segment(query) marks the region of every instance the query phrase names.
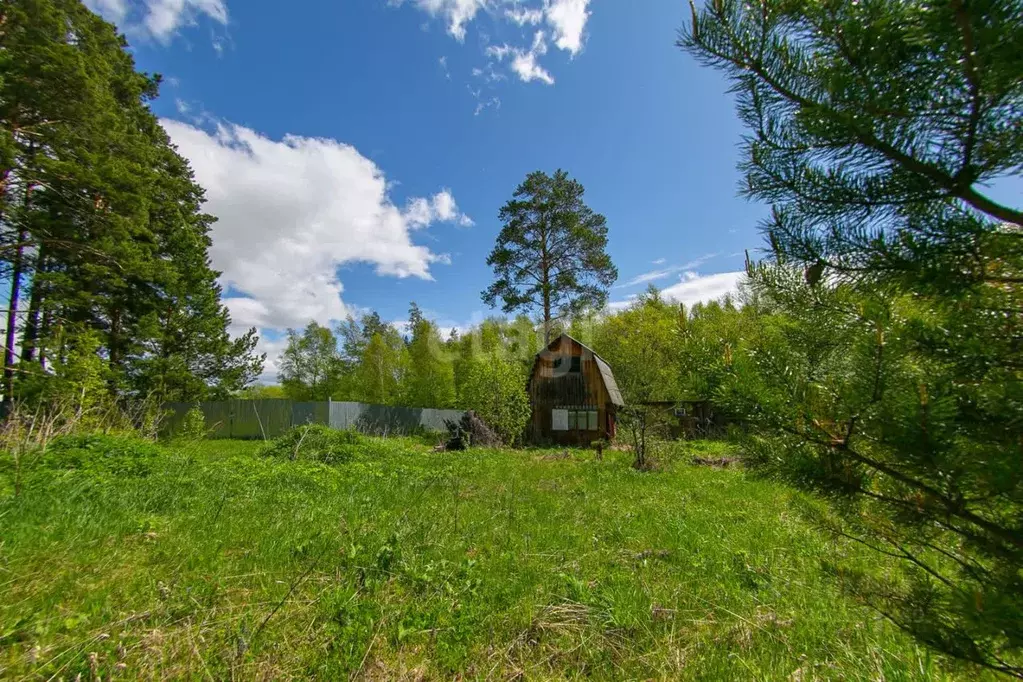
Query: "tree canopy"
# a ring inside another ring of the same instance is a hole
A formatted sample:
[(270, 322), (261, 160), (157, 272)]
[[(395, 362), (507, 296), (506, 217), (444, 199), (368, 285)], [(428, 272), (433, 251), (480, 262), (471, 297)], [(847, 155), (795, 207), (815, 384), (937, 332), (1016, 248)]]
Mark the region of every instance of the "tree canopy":
[[(254, 353), (256, 338), (254, 329), (232, 340), (228, 333), (230, 320), (208, 257), (212, 217), (202, 212), (203, 192), (147, 105), (158, 93), (160, 77), (136, 71), (125, 41), (110, 25), (75, 0), (32, 0), (5, 4), (0, 11), (0, 259), (4, 278), (10, 283), (4, 340), (4, 398), (31, 398), (43, 379), (72, 356), (72, 349), (92, 348), (103, 363), (109, 392), (113, 397), (151, 396), (161, 400), (192, 400), (229, 395), (261, 373), (263, 358)], [(77, 341), (80, 335), (96, 335), (97, 344)]]
[(499, 213), (503, 226), (487, 262), (493, 269), (496, 279), (482, 294), (483, 301), (492, 307), (500, 303), (504, 312), (538, 311), (543, 326), (545, 343), (550, 343), (554, 323), (588, 308), (600, 309), (606, 303), (609, 289), (619, 274), (606, 251), (608, 230), (605, 217), (593, 211), (583, 200), (584, 187), (560, 169), (551, 176), (541, 171), (530, 173)]

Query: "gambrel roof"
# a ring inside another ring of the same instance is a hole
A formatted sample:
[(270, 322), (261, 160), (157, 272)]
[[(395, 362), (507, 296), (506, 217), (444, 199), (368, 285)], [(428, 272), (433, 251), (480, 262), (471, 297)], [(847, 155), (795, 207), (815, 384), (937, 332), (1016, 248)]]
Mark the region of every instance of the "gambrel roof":
[(536, 369), (536, 364), (544, 353), (553, 352), (552, 348), (559, 344), (562, 340), (567, 340), (578, 345), (586, 352), (591, 354), (598, 368), (602, 381), (607, 392), (611, 403), (617, 407), (624, 407), (625, 403), (610, 366), (600, 355), (581, 342), (567, 334), (563, 333), (550, 342), (546, 348), (537, 354), (530, 376), (531, 383)]

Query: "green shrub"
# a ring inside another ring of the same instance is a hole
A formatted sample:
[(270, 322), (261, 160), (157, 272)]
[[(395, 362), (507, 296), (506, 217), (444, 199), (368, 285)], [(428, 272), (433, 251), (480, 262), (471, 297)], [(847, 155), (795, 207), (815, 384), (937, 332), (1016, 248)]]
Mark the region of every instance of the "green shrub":
[(514, 445), (520, 441), (531, 414), (531, 408), (524, 378), (514, 365), (494, 354), (485, 354), (472, 359), (465, 369), (465, 375), (461, 390), (462, 407), (471, 410), (507, 444)]
[(201, 409), (197, 406), (193, 406), (185, 415), (181, 424), (179, 435), (186, 438), (201, 439), (205, 437), (207, 432), (205, 416)]
[(283, 459), (316, 461), (331, 464), (341, 463), (350, 460), (365, 443), (365, 438), (353, 430), (336, 430), (323, 425), (310, 424), (293, 428), (281, 436), (270, 440), (260, 448), (259, 455), (266, 457), (274, 457)]
[(120, 476), (132, 476), (139, 477), (148, 475), (154, 462), (161, 454), (161, 450), (153, 443), (134, 436), (92, 434), (60, 436), (51, 441), (41, 462), (43, 467), (58, 470), (78, 470), (94, 472), (107, 472)]

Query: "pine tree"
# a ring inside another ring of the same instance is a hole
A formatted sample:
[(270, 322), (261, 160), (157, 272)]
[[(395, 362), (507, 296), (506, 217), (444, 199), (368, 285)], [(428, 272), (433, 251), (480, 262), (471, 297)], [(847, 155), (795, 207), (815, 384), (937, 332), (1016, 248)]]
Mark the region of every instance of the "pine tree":
[(985, 193), (987, 182), (1019, 172), (1023, 162), (1023, 14), (1018, 3), (955, 0), (945, 3), (888, 0), (799, 2), (715, 0), (694, 15), (680, 42), (700, 59), (729, 73), (738, 95), (740, 115), (751, 131), (744, 148), (748, 195), (773, 203), (773, 214), (764, 227), (776, 264), (749, 267), (760, 296), (777, 318), (750, 354), (739, 359), (735, 381), (722, 397), (741, 409), (757, 434), (745, 444), (751, 461), (767, 472), (826, 495), (833, 502), (827, 521), (837, 532), (904, 561), (903, 576), (844, 575), (843, 583), (921, 641), (949, 654), (1023, 678), (1023, 492), (1023, 210), (1000, 204)]
[(543, 327), (545, 344), (550, 342), (556, 322), (584, 308), (601, 308), (606, 302), (610, 285), (617, 279), (618, 272), (606, 252), (608, 230), (605, 217), (593, 211), (583, 200), (584, 187), (559, 169), (552, 177), (541, 171), (530, 173), (499, 213), (503, 226), (487, 262), (493, 269), (497, 280), (481, 294), (485, 303), (493, 307), (500, 301), (504, 312), (538, 310)]
[[(6, 263), (11, 285), (5, 345), (5, 397), (14, 394), (16, 373), (30, 374), (67, 358), (77, 333), (98, 333), (110, 392), (118, 397), (148, 395), (191, 400), (235, 390), (261, 372), (262, 359), (254, 354), (254, 330), (233, 341), (227, 332), (230, 322), (207, 257), (211, 217), (201, 214), (202, 192), (146, 104), (157, 94), (160, 78), (137, 72), (124, 40), (111, 26), (75, 0), (29, 0), (0, 7), (0, 57), (6, 65), (0, 87), (0, 258)], [(20, 344), (22, 367), (15, 367), (14, 347)]]

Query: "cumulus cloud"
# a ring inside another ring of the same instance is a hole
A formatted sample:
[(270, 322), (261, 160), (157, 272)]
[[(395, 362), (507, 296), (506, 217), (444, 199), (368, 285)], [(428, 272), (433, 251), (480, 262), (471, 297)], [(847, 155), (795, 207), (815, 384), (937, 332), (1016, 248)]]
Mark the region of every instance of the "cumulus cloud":
[(695, 273), (686, 273), (680, 282), (661, 290), (661, 295), (666, 299), (689, 306), (699, 302), (706, 302), (719, 299), (729, 294), (736, 294), (739, 284), (746, 275), (745, 271), (734, 271), (707, 275), (699, 275)]
[(410, 200), (404, 214), (407, 220), (409, 227), (414, 229), (427, 226), (434, 222), (452, 222), (468, 228), (474, 224), (471, 218), (459, 212), (455, 201), (449, 189), (444, 189), (429, 198), (414, 198)]
[(331, 139), (290, 136), (276, 141), (245, 127), (219, 121), (211, 131), (184, 122), (166, 119), (161, 122), (182, 155), (189, 159), (198, 181), (206, 190), (206, 210), (219, 218), (212, 230), (211, 258), (227, 291), (225, 300), (237, 328), (279, 329), (304, 326), (310, 319), (323, 323), (345, 318), (352, 310), (342, 299), (343, 287), (337, 269), (346, 263), (371, 263), (379, 275), (431, 279), (430, 265), (448, 262), (448, 258), (412, 241), (413, 233), (439, 221), (468, 227), (473, 221), (459, 210), (450, 189), (442, 189), (430, 197), (410, 198), (402, 210), (389, 196), (389, 184), (382, 170), (351, 146)]
[[(86, 6), (119, 26), (120, 29), (131, 35), (139, 35), (153, 38), (162, 43), (168, 43), (179, 31), (183, 26), (192, 25), (201, 17), (211, 20), (223, 26), (228, 24), (229, 20), (227, 6), (224, 0), (86, 0)], [(222, 44), (216, 37), (213, 42), (215, 49), (222, 50)]]
[(587, 9), (590, 0), (552, 0), (545, 8), (544, 12), (546, 20), (553, 30), (555, 45), (560, 49), (567, 51), (574, 57), (582, 50), (585, 26), (590, 15)]

